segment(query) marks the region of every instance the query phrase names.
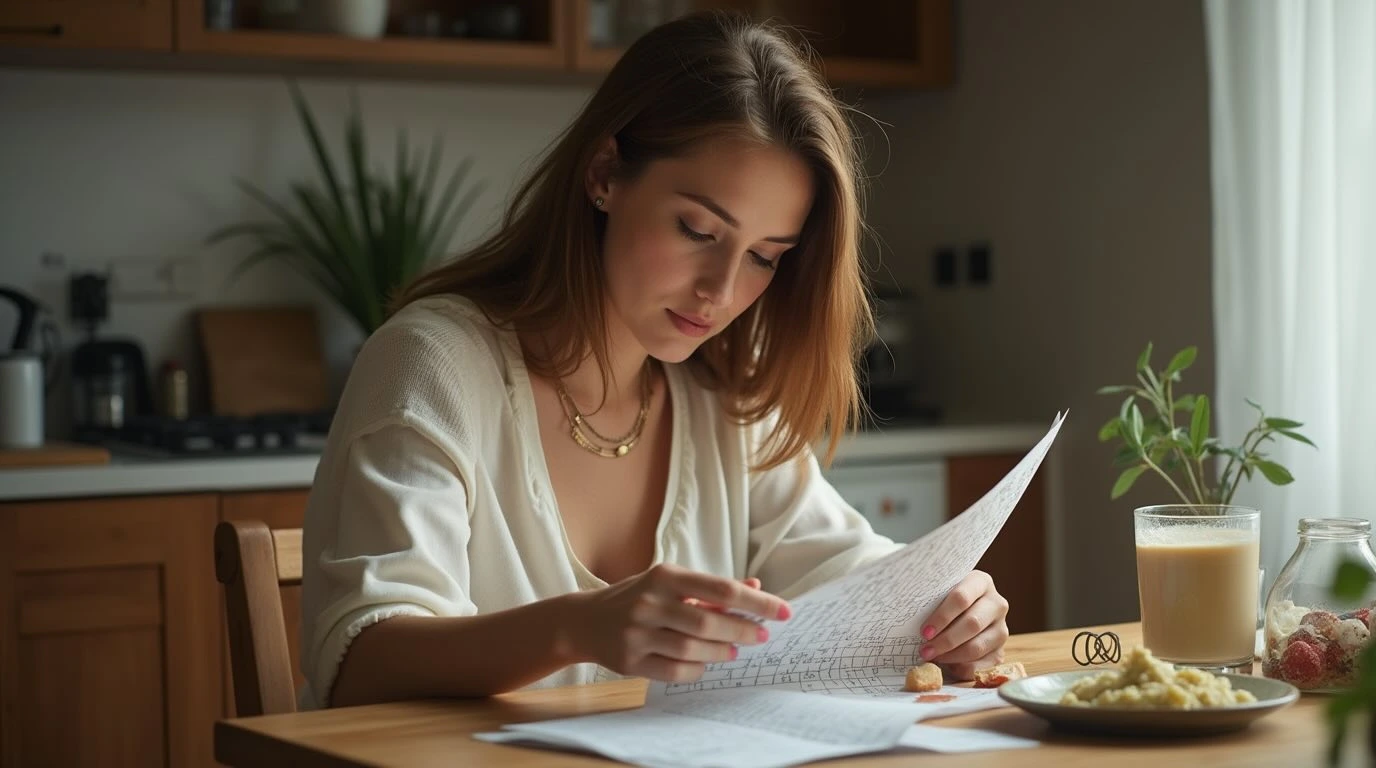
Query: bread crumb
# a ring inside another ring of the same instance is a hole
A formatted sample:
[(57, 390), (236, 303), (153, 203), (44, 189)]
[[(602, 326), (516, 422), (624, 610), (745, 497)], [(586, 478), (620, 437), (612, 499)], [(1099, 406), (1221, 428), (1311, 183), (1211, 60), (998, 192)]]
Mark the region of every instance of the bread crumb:
[(919, 665), (909, 668), (906, 675), (904, 690), (911, 692), (927, 692), (939, 690), (942, 685), (943, 679), (941, 670), (937, 665), (929, 663), (923, 663)]

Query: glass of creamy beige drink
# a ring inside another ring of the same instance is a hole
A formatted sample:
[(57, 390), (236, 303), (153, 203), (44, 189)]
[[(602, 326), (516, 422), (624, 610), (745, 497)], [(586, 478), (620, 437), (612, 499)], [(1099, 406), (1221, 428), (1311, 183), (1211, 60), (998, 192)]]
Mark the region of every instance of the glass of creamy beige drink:
[(1259, 513), (1256, 509), (1225, 505), (1161, 505), (1135, 509), (1134, 522), (1140, 605), (1144, 644), (1158, 658), (1178, 665), (1214, 669), (1244, 667), (1249, 670), (1254, 657), (1259, 591)]

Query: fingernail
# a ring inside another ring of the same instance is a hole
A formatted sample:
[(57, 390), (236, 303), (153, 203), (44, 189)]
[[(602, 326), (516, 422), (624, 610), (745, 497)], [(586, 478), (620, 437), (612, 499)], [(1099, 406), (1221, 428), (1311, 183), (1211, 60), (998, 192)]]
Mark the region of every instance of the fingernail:
[(923, 646), (920, 651), (920, 656), (925, 660), (929, 660), (935, 655), (933, 649), (929, 646)]
[(762, 643), (768, 640), (769, 634), (768, 630), (764, 627), (757, 627), (757, 641)]
[(730, 659), (733, 660), (737, 659), (739, 652), (738, 647), (732, 646), (731, 648)]
[(936, 630), (933, 626), (929, 625), (922, 628), (922, 637), (928, 640), (932, 639), (936, 635)]
[(782, 604), (778, 612), (778, 620), (788, 620), (791, 616), (791, 610), (787, 604)]

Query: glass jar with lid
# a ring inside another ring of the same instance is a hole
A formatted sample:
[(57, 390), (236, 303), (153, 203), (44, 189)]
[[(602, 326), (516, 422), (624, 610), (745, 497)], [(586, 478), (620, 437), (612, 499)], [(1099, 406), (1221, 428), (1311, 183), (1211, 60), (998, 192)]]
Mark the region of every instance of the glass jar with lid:
[[(1299, 522), (1299, 544), (1279, 574), (1266, 599), (1262, 671), (1265, 676), (1286, 681), (1305, 691), (1334, 692), (1352, 686), (1357, 680), (1357, 658), (1372, 634), (1372, 609), (1376, 602), (1376, 558), (1370, 546), (1370, 521), (1357, 518), (1305, 518)], [(1334, 579), (1340, 564), (1349, 560), (1373, 575), (1365, 593), (1358, 600), (1342, 600), (1333, 594)]]

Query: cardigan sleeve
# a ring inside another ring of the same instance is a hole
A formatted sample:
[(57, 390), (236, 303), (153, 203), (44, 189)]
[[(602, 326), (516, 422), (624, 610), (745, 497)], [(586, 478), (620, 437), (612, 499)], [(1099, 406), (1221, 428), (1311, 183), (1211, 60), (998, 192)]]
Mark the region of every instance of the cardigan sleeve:
[(368, 626), (398, 615), (460, 616), (478, 613), (470, 595), (468, 494), (452, 446), (444, 447), (426, 436), (424, 426), (402, 414), (352, 437), (334, 471), (317, 479), (307, 533), (310, 540), (302, 579), (313, 594), (307, 604), (315, 608), (313, 615), (303, 615), (303, 667), (312, 698), (318, 705), (326, 705), (339, 668), (353, 639)]

